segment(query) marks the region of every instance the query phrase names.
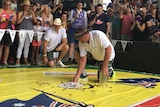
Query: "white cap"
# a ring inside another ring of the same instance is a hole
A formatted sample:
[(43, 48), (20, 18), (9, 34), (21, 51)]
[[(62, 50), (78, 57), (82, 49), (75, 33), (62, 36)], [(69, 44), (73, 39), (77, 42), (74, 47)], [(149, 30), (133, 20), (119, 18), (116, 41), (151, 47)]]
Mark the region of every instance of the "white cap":
[(38, 16), (37, 19), (38, 20), (42, 21), (42, 18)]

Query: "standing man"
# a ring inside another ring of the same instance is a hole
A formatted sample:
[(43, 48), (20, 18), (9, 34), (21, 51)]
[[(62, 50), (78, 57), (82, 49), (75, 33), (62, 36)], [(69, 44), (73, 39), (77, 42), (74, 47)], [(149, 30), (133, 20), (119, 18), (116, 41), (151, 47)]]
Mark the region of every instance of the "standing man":
[(60, 26), (62, 25), (61, 20), (60, 18), (56, 18), (53, 23), (54, 24), (52, 28), (51, 26), (51, 28), (47, 30), (45, 37), (44, 35), (43, 51), (43, 62), (47, 65), (51, 67), (55, 66), (54, 65), (53, 56), (53, 52), (60, 52), (60, 55), (57, 61), (57, 64), (62, 67), (66, 67), (65, 66), (62, 62), (63, 61), (61, 61), (64, 56), (65, 56), (68, 51), (69, 47), (67, 44), (67, 39), (66, 30)]
[(80, 26), (86, 26), (87, 28), (88, 24), (87, 14), (86, 12), (83, 8), (83, 3), (85, 3), (81, 1), (83, 0), (78, 0), (76, 3), (76, 8), (71, 10), (71, 11), (69, 18), (70, 22), (71, 20), (71, 25), (69, 26), (71, 26), (68, 33), (68, 37), (69, 49), (69, 57), (68, 64), (72, 64), (74, 56), (74, 50), (77, 44), (77, 40), (74, 39), (73, 36), (75, 29), (76, 28)]
[(87, 52), (89, 52), (92, 56), (98, 63), (98, 81), (99, 79), (99, 72), (101, 72), (105, 73), (103, 74), (112, 78), (114, 78), (115, 74), (114, 69), (113, 71), (112, 65), (115, 55), (114, 47), (112, 45), (110, 41), (106, 35), (106, 34), (101, 31), (97, 30), (88, 31), (85, 27), (80, 26), (75, 30), (74, 37), (79, 40), (79, 45), (80, 57), (78, 65), (78, 69), (76, 75), (74, 77), (73, 82), (77, 82), (80, 77), (80, 76), (82, 72), (85, 68), (87, 60)]
[(96, 7), (96, 13), (94, 15), (93, 14), (89, 20), (89, 25), (92, 29), (96, 30), (100, 30), (106, 34), (107, 36), (108, 37), (109, 37), (110, 31), (110, 25), (111, 27), (110, 22), (110, 18), (107, 16), (108, 15), (103, 12), (103, 8), (101, 4), (98, 4)]

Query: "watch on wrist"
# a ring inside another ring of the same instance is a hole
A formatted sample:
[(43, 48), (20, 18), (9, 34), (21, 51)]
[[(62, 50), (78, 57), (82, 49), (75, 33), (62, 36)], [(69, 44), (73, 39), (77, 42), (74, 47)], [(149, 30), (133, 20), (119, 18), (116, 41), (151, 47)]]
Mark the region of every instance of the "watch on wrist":
[(43, 57), (46, 57), (47, 55), (48, 54), (43, 54)]

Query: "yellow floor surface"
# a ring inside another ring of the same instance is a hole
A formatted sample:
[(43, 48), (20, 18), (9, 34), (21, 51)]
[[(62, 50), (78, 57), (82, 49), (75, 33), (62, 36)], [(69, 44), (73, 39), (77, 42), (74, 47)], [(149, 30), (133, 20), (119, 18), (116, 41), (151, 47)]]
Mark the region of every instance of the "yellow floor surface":
[[(29, 100), (42, 93), (32, 89), (33, 88), (35, 88), (53, 94), (67, 98), (77, 101), (86, 103), (87, 104), (92, 104), (96, 107), (135, 107), (135, 105), (145, 101), (148, 99), (150, 99), (160, 95), (160, 84), (159, 82), (155, 83), (158, 85), (153, 88), (146, 88), (140, 85), (135, 85), (127, 84), (112, 82), (111, 81), (107, 83), (107, 87), (100, 87), (97, 82), (97, 77), (93, 75), (89, 76), (89, 82), (85, 83), (83, 87), (79, 89), (66, 89), (59, 87), (58, 88), (58, 84), (65, 82), (69, 82), (73, 79), (73, 75), (63, 75), (60, 73), (75, 73), (76, 69), (77, 68), (49, 68), (45, 67), (31, 68), (24, 67), (22, 68), (1, 68), (0, 71), (0, 107), (2, 107), (1, 103), (7, 100), (13, 99), (15, 98), (21, 100)], [(116, 71), (117, 79), (134, 78), (155, 78), (160, 79), (159, 75), (155, 76), (146, 74), (142, 74), (130, 72), (124, 72), (117, 70)], [(66, 101), (65, 101), (50, 95), (46, 95), (53, 99), (57, 101), (69, 104), (72, 104)], [(96, 74), (97, 70), (95, 69), (87, 69), (87, 72), (92, 74)], [(155, 106), (151, 105), (145, 106), (146, 107), (159, 107), (160, 105), (160, 104)], [(154, 104), (160, 103), (160, 102), (155, 102)], [(144, 107), (142, 106), (136, 106), (139, 107)], [(90, 87), (90, 86), (94, 86), (95, 87)], [(49, 73), (46, 75), (44, 74)]]

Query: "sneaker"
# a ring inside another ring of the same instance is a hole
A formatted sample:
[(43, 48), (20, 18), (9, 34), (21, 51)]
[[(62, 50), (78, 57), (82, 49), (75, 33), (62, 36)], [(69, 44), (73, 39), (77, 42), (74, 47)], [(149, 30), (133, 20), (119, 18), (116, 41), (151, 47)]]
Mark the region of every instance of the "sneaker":
[(116, 78), (116, 74), (113, 68), (111, 67), (109, 67), (109, 74), (110, 80), (115, 80)]
[(8, 63), (6, 62), (2, 62), (3, 66), (8, 66)]
[(88, 76), (85, 76), (81, 75), (78, 81), (79, 82), (88, 82)]
[(7, 61), (4, 61), (4, 58), (1, 62), (3, 66), (7, 66), (8, 65)]
[(59, 61), (57, 61), (57, 65), (62, 67), (66, 67), (67, 66), (63, 64), (61, 60)]
[(17, 63), (18, 64), (15, 64), (16, 67), (20, 67), (21, 65)]
[(71, 62), (73, 61), (69, 59), (66, 64), (69, 65), (74, 64)]
[(77, 64), (77, 63), (76, 59), (73, 59), (72, 62), (73, 64)]
[(28, 66), (32, 65), (27, 61), (23, 63), (25, 64), (24, 65)]

